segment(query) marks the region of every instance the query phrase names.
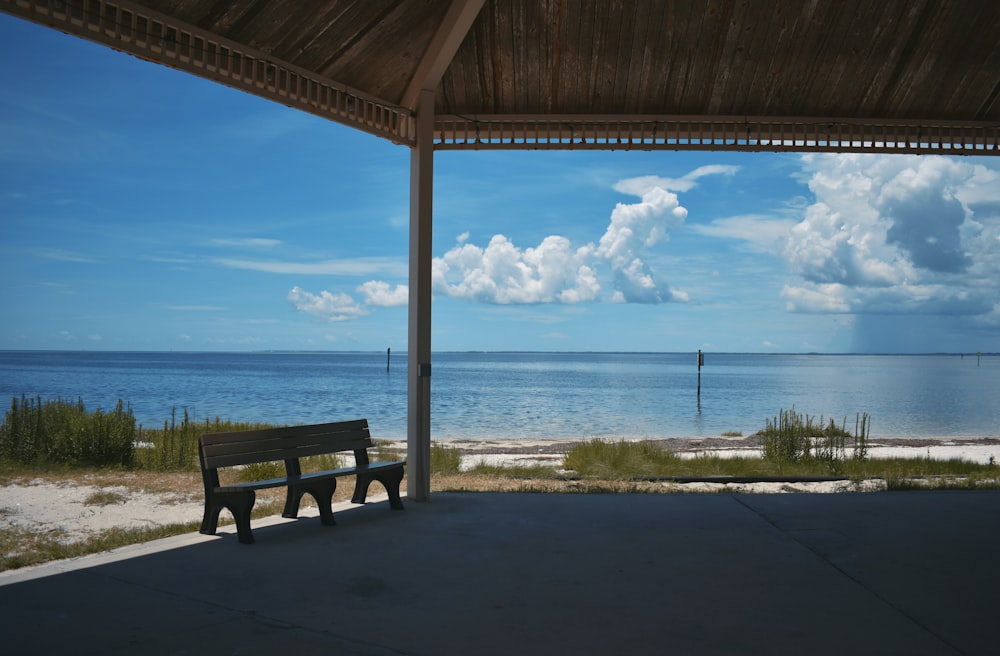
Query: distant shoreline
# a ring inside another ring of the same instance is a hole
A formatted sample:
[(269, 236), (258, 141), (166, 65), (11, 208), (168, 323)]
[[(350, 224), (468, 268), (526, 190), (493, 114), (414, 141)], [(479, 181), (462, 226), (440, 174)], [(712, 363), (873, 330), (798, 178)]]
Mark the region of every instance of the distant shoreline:
[[(384, 355), (386, 350), (260, 350), (228, 351), (224, 350), (134, 349), (111, 350), (105, 349), (0, 349), (0, 353), (136, 354), (211, 355), (346, 355)], [(953, 351), (939, 352), (836, 352), (732, 351), (703, 351), (706, 355), (801, 356), (864, 357), (868, 356), (889, 357), (926, 356), (995, 357), (1000, 356), (1000, 352)], [(542, 355), (695, 355), (698, 349), (687, 351), (595, 351), (507, 350), (457, 350), (435, 351), (434, 355), (509, 355), (513, 354)], [(403, 349), (391, 352), (394, 358), (404, 358), (408, 352)]]

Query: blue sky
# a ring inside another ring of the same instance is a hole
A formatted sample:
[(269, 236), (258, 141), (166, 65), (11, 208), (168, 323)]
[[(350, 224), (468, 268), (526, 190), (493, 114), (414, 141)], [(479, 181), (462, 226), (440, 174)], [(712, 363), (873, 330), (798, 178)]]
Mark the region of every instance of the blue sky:
[[(440, 152), (435, 155), (433, 349), (441, 350), (829, 352), (1000, 352), (1000, 159), (988, 158), (655, 152)], [(0, 349), (175, 350), (406, 350), (409, 151), (379, 138), (5, 15), (0, 15), (0, 308)]]

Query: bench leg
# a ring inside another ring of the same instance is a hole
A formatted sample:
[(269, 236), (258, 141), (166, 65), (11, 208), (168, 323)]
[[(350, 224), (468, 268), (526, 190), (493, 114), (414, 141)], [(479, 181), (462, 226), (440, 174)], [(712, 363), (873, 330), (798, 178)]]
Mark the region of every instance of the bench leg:
[(239, 543), (247, 544), (254, 544), (254, 539), (251, 530), (250, 519), (252, 509), (255, 503), (255, 492), (251, 490), (249, 494), (235, 499), (233, 504), (229, 507), (235, 518), (238, 534)]
[(401, 467), (389, 469), (384, 469), (371, 472), (358, 473), (352, 503), (365, 504), (368, 489), (372, 481), (378, 480), (385, 488), (389, 498), (391, 508), (397, 510), (404, 509), (399, 490), (404, 474), (404, 469)]
[(234, 517), (240, 542), (246, 544), (254, 543), (250, 525), (250, 515), (255, 502), (255, 492), (250, 490), (243, 493), (236, 493), (221, 495), (212, 495), (211, 498), (206, 498), (205, 507), (200, 533), (211, 535), (216, 533), (220, 513), (223, 508), (230, 510)]
[(226, 506), (220, 503), (212, 503), (206, 498), (202, 523), (199, 532), (208, 535), (215, 535), (217, 531), (217, 527), (221, 510)]
[(303, 496), (308, 493), (315, 499), (320, 513), (321, 524), (331, 526), (336, 524), (332, 509), (332, 501), (337, 485), (336, 477), (325, 480), (321, 480), (294, 486), (288, 486), (286, 494), (286, 503), (281, 516), (287, 518), (297, 518), (300, 503)]

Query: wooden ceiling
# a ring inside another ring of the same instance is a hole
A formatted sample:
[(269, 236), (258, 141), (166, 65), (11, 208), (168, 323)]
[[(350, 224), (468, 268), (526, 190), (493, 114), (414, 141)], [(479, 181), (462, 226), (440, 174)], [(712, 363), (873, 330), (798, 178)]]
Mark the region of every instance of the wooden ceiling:
[(410, 146), (415, 142), (414, 118), (421, 89), (434, 90), (435, 148), (539, 148), (676, 149), (904, 152), (1000, 155), (1000, 3), (995, 0), (379, 0), (0, 0), (0, 9), (112, 47), (308, 111)]

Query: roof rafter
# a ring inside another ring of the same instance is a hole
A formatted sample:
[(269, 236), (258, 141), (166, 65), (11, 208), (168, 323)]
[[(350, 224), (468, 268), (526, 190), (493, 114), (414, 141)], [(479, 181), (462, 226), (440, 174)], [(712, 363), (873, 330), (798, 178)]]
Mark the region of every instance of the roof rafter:
[(434, 90), (437, 86), (481, 9), (485, 0), (452, 0), (452, 4), (434, 36), (400, 102), (401, 105), (415, 111), (422, 90)]

